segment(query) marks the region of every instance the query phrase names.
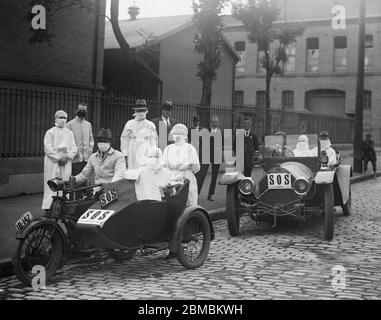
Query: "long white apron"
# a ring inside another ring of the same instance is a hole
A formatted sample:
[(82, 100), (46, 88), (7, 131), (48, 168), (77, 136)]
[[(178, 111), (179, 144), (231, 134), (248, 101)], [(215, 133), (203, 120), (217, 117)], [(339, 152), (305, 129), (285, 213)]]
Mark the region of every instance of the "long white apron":
[(158, 142), (157, 139), (157, 135), (155, 125), (151, 121), (147, 120), (138, 121), (133, 119), (127, 122), (121, 136), (121, 150), (127, 157), (128, 165), (128, 169), (134, 169), (142, 167), (146, 164), (146, 158), (149, 148), (153, 147), (157, 147)]
[[(70, 179), (72, 167), (72, 160), (77, 153), (77, 149), (72, 131), (67, 128), (53, 127), (46, 132), (44, 140), (44, 148), (45, 152), (44, 163), (44, 193), (42, 205), (43, 210), (50, 208), (52, 201), (52, 197), (55, 193), (51, 191), (47, 183), (48, 180), (58, 177), (66, 181)], [(70, 160), (63, 166), (58, 166), (58, 161), (63, 155), (66, 155)]]

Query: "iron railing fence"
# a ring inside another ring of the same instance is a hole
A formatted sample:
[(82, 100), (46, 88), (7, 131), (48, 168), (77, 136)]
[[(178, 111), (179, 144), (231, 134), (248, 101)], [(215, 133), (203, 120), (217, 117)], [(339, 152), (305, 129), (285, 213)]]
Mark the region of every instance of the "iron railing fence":
[[(122, 96), (106, 92), (102, 93), (97, 92), (33, 88), (18, 88), (2, 86), (0, 90), (0, 157), (35, 157), (44, 155), (43, 140), (46, 131), (54, 125), (54, 115), (57, 110), (62, 109), (68, 113), (70, 119), (74, 118), (77, 105), (81, 102), (86, 102), (89, 106), (88, 119), (93, 125), (94, 135), (100, 127), (111, 128), (114, 137), (113, 146), (118, 149), (120, 145), (120, 136), (125, 124), (133, 116), (132, 108), (136, 100), (135, 97)], [(265, 120), (266, 110), (255, 106), (236, 106), (230, 107), (214, 105), (208, 107), (189, 102), (173, 101), (174, 109), (172, 113), (172, 117), (191, 128), (193, 117), (197, 113), (200, 117), (202, 126), (208, 126), (211, 116), (218, 115), (221, 129), (237, 128), (241, 127), (244, 115), (253, 119), (253, 128), (261, 141), (265, 132)], [(353, 125), (352, 119), (318, 115), (309, 113), (271, 109), (271, 115), (272, 131), (284, 131), (289, 134), (308, 133), (316, 133), (323, 130), (327, 130), (333, 138), (334, 143), (352, 143)], [(148, 119), (153, 119), (160, 116), (160, 108), (161, 102), (146, 100), (149, 107)]]

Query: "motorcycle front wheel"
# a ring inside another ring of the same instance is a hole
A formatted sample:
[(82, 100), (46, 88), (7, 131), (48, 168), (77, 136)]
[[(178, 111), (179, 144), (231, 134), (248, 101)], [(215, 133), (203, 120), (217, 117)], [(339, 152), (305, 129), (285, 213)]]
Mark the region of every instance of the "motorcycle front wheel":
[(40, 285), (43, 279), (45, 283), (55, 274), (58, 268), (59, 268), (64, 257), (65, 240), (58, 228), (50, 223), (43, 223), (37, 225), (29, 230), (26, 234), (24, 238), (20, 239), (18, 245), (16, 253), (12, 260), (15, 274), (26, 286), (33, 286), (32, 280), (38, 276)]

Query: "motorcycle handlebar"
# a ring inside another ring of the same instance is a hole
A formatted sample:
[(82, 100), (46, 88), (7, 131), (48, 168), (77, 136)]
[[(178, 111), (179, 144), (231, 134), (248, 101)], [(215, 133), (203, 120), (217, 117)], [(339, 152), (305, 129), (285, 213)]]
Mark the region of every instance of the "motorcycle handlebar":
[(76, 188), (69, 185), (69, 188), (68, 185), (72, 181), (62, 181), (62, 179), (56, 178), (55, 179), (49, 180), (47, 182), (48, 185), (52, 191), (56, 192), (60, 191), (69, 192), (73, 192), (80, 191), (102, 186), (102, 184), (96, 184), (91, 186)]

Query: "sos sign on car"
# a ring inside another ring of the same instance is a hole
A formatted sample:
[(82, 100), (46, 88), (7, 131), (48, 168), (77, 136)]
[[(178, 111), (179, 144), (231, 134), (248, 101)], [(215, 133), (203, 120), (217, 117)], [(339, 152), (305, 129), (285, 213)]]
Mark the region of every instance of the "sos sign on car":
[(291, 189), (291, 175), (288, 173), (272, 173), (267, 175), (268, 189)]

